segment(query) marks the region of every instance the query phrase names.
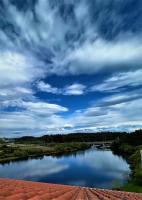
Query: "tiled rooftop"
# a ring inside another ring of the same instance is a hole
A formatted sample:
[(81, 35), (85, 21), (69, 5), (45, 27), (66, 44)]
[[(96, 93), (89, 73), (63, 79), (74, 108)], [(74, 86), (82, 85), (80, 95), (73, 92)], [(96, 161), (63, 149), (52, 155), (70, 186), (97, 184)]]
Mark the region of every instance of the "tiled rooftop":
[(17, 180), (7, 179), (0, 179), (0, 200), (142, 200), (142, 194), (131, 193), (121, 192), (109, 190), (105, 190), (88, 188), (77, 187), (73, 186), (69, 186), (53, 184), (34, 182)]

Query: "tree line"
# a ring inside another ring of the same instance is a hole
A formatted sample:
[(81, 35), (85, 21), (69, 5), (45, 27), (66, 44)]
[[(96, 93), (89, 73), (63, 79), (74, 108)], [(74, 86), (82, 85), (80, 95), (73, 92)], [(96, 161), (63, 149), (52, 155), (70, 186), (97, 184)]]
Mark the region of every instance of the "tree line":
[(142, 144), (142, 130), (137, 130), (135, 131), (130, 133), (124, 132), (108, 132), (90, 133), (80, 133), (62, 134), (48, 135), (44, 135), (40, 137), (29, 136), (25, 136), (18, 138), (13, 139), (11, 140), (17, 142), (30, 143), (40, 143), (38, 142), (45, 143), (60, 143), (79, 142), (84, 142), (109, 141), (120, 140), (126, 143), (132, 144), (133, 145), (137, 145)]

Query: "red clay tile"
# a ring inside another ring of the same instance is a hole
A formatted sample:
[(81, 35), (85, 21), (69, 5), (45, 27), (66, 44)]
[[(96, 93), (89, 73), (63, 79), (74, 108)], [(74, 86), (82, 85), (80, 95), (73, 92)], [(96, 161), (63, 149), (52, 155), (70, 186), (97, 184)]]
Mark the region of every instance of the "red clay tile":
[(60, 185), (54, 184), (42, 183), (26, 181), (19, 180), (5, 179), (0, 179), (0, 200), (142, 200), (142, 194), (121, 192), (117, 191), (109, 190), (104, 190), (92, 188), (86, 188), (71, 186)]

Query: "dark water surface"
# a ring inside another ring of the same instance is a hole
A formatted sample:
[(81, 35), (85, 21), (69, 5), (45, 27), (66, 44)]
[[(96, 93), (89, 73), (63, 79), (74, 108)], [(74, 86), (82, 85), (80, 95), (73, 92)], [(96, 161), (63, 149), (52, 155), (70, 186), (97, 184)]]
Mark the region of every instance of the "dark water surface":
[(102, 188), (109, 188), (115, 187), (126, 182), (128, 175), (130, 171), (129, 166), (125, 160), (121, 157), (114, 155), (111, 151), (105, 150), (105, 151), (93, 149), (90, 149), (85, 151), (80, 151), (73, 155), (64, 156), (60, 157), (45, 156), (41, 159), (33, 159), (24, 161), (20, 161), (12, 162), (8, 164), (0, 165), (0, 177), (14, 178), (19, 179), (31, 180), (36, 181), (56, 183), (74, 185), (93, 187)]

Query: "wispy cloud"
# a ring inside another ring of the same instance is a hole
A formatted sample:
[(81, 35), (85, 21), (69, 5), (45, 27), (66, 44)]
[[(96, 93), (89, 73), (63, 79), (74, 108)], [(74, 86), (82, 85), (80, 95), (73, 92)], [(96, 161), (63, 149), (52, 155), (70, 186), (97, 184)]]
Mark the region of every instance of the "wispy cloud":
[[(109, 7), (110, 3), (108, 0), (108, 4), (102, 2), (96, 1), (88, 3), (84, 0), (78, 2), (72, 1), (68, 3), (54, 2), (42, 0), (36, 2), (32, 8), (29, 4), (25, 10), (20, 9), (14, 4), (10, 3), (10, 1), (3, 1), (3, 9), (4, 11), (1, 16), (2, 23), (11, 25), (8, 30), (1, 30), (0, 35), (1, 33), (2, 44), (5, 40), (5, 46), (3, 43), (3, 48), (8, 47), (13, 51), (13, 49), (20, 51), (22, 55), (20, 55), (15, 59), (19, 59), (20, 64), (25, 63), (25, 56), (28, 57), (32, 63), (29, 63), (29, 59), (28, 60), (27, 66), (37, 66), (37, 70), (41, 69), (42, 64), (44, 69), (48, 74), (57, 74), (61, 75), (68, 74), (86, 74), (95, 73), (100, 70), (107, 69), (111, 64), (111, 69), (115, 70), (116, 66), (127, 65), (132, 66), (136, 62), (138, 66), (142, 63), (141, 54), (142, 48), (140, 36), (135, 34), (130, 30), (125, 31), (123, 27), (125, 21), (123, 15), (117, 6), (121, 4), (114, 3), (113, 7)], [(108, 40), (106, 30), (106, 38), (103, 31), (104, 20), (106, 15), (108, 15), (108, 21), (113, 24), (111, 28), (108, 24), (108, 33), (110, 30), (110, 39)], [(100, 16), (91, 9), (91, 5), (95, 6), (96, 11), (100, 12)], [(126, 13), (126, 16), (130, 14), (133, 19), (136, 13)], [(9, 52), (5, 51), (5, 56), (9, 56)], [(100, 11), (100, 6), (102, 6), (102, 10)], [(94, 13), (96, 17), (92, 18)], [(116, 34), (112, 33), (113, 29)], [(5, 58), (1, 58), (2, 61)]]
[[(129, 128), (131, 123), (135, 127), (139, 127), (141, 123), (141, 98), (142, 72), (141, 68), (142, 64), (142, 30), (141, 21), (142, 17), (141, 2), (133, 0), (120, 0), (112, 2), (111, 0), (106, 1), (90, 0), (68, 0), (70, 1), (42, 0), (21, 1), (15, 0), (1, 0), (0, 5), (0, 109), (1, 113), (0, 120), (0, 131), (4, 133), (9, 132), (14, 133), (40, 133), (61, 131), (65, 132), (71, 129), (74, 130), (91, 130), (113, 129), (112, 124), (115, 124), (115, 130), (120, 127), (123, 129)], [(71, 112), (67, 112), (71, 110), (67, 105), (70, 97), (76, 99), (76, 106), (72, 105)], [(60, 104), (56, 104), (50, 96), (58, 97), (60, 100)], [(60, 76), (61, 84), (54, 86), (56, 81)], [(73, 107), (77, 107), (81, 110), (74, 110)], [(38, 95), (39, 91), (45, 94)], [(69, 80), (65, 83), (64, 78)], [(89, 106), (92, 101), (94, 105)], [(51, 83), (48, 79), (52, 79)], [(86, 101), (86, 105), (82, 103)]]
[(132, 94), (131, 92), (126, 95), (116, 94), (118, 95), (112, 95), (111, 97), (107, 97), (103, 99), (97, 103), (85, 109), (79, 111), (72, 115), (70, 119), (70, 123), (71, 123), (75, 126), (73, 127), (78, 127), (78, 130), (88, 130), (92, 131), (96, 130), (124, 130), (128, 131), (138, 128), (142, 127), (141, 124), (142, 123), (141, 118), (141, 111), (142, 95), (141, 97), (138, 95), (140, 91), (137, 91), (137, 94)]
[(135, 69), (133, 65), (136, 65), (140, 67), (142, 63), (141, 56), (142, 47), (140, 43), (140, 40), (136, 41), (130, 40), (126, 41), (122, 39), (123, 40), (113, 41), (114, 42), (109, 41), (105, 41), (98, 39), (94, 42), (87, 42), (78, 48), (77, 48), (67, 56), (64, 61), (64, 67), (70, 63), (69, 67), (67, 68), (66, 69), (66, 73), (77, 74), (90, 74), (95, 73), (101, 70), (106, 70), (106, 69), (115, 71), (118, 67), (120, 70), (122, 66), (126, 68), (126, 70), (129, 65), (129, 68)]
[(134, 87), (141, 86), (142, 84), (142, 78), (141, 80), (142, 74), (142, 70), (140, 69), (135, 71), (131, 71), (120, 73), (118, 73), (107, 79), (101, 84), (92, 86), (91, 89), (91, 91), (106, 91), (110, 92), (125, 89), (125, 87)]

